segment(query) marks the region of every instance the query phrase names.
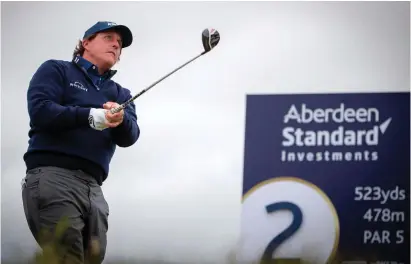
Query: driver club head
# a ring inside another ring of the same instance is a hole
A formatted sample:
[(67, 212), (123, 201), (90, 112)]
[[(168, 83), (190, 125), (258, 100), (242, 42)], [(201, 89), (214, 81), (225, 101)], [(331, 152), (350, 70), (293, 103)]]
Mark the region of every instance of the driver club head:
[(206, 53), (213, 49), (215, 47), (216, 47), (220, 40), (220, 34), (216, 29), (210, 28), (206, 28), (208, 29), (203, 30), (202, 35), (202, 41), (205, 52)]

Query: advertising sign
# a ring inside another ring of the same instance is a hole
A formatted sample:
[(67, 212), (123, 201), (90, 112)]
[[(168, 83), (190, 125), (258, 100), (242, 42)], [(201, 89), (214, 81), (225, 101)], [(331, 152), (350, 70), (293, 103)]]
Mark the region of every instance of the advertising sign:
[(410, 216), (409, 190), (410, 186), (410, 92), (390, 93), (308, 94), (247, 95), (243, 187), (243, 193), (239, 263), (258, 263), (255, 261), (278, 259), (301, 260), (313, 263), (409, 264), (410, 250), (409, 230)]

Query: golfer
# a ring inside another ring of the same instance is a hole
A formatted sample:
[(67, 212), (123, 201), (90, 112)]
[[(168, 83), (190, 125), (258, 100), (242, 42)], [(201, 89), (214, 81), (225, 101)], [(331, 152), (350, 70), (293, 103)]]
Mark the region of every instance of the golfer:
[[(122, 147), (131, 147), (138, 139), (140, 134), (134, 103), (130, 104), (120, 112), (112, 114), (108, 110), (131, 98), (130, 91), (111, 79), (117, 72), (111, 69), (119, 60), (123, 48), (130, 46), (133, 40), (131, 32), (128, 27), (111, 22), (98, 22), (87, 30), (75, 50), (71, 61), (50, 59), (42, 63), (33, 76), (28, 86), (27, 97), (28, 111), (30, 122), (28, 149), (24, 155), (24, 159), (27, 169), (22, 186), (22, 197), (25, 215), (30, 229), (37, 242), (43, 247), (48, 243), (59, 243), (63, 250), (57, 250), (63, 263), (89, 263), (92, 258), (94, 263), (101, 263), (105, 256), (107, 239), (109, 208), (102, 191), (101, 187), (109, 173), (109, 165), (117, 146)], [(54, 241), (55, 237), (48, 235), (41, 236), (43, 231), (53, 232), (57, 224), (64, 219), (68, 219), (68, 229), (58, 241)]]

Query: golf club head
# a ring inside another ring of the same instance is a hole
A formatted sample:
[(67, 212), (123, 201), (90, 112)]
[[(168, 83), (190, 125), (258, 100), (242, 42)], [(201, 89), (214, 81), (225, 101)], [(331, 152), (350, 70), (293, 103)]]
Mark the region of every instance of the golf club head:
[(208, 29), (203, 30), (202, 35), (202, 41), (205, 52), (206, 53), (213, 49), (218, 44), (220, 40), (220, 36), (219, 32), (215, 29), (211, 28), (206, 28)]

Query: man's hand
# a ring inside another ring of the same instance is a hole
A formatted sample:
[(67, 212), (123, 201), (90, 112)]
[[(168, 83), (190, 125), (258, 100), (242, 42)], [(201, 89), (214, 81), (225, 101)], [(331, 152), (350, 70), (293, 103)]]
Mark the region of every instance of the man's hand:
[(102, 131), (103, 130), (109, 127), (107, 125), (108, 123), (106, 117), (106, 112), (107, 110), (99, 108), (100, 109), (94, 108), (93, 107), (90, 111), (88, 119), (90, 127), (96, 130)]
[(120, 112), (113, 114), (111, 113), (110, 109), (115, 108), (120, 106), (120, 105), (114, 102), (108, 102), (103, 105), (104, 110), (105, 108), (107, 111), (105, 116), (107, 120), (107, 126), (112, 128), (115, 127), (116, 127), (122, 123), (124, 115), (124, 111), (123, 108)]

